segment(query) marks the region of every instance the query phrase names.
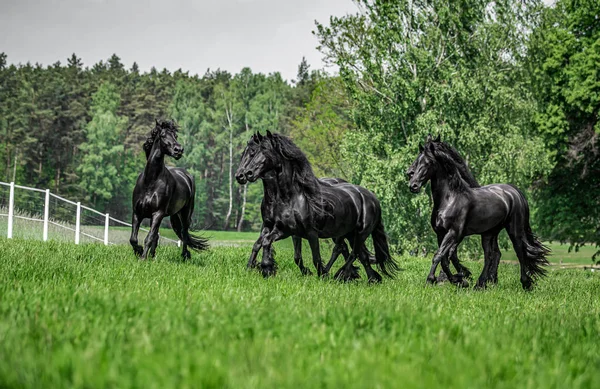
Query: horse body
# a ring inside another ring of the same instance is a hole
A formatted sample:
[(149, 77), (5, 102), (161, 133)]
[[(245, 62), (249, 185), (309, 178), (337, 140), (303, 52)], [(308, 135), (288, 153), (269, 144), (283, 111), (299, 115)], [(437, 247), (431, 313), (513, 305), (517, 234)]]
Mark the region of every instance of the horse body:
[[(154, 256), (158, 240), (158, 231), (163, 217), (170, 216), (172, 228), (183, 244), (182, 257), (187, 258), (191, 257), (187, 246), (197, 250), (203, 250), (207, 248), (206, 240), (192, 236), (189, 232), (189, 227), (194, 208), (195, 188), (195, 179), (183, 168), (169, 168), (164, 165), (164, 155), (170, 155), (179, 160), (183, 152), (183, 148), (176, 142), (176, 128), (172, 122), (158, 123), (144, 146), (147, 158), (147, 162), (144, 170), (138, 177), (132, 199), (133, 212), (132, 221), (132, 233), (130, 241), (135, 253), (145, 259), (148, 255)], [(145, 245), (143, 249), (138, 243), (137, 237), (141, 221), (145, 218), (151, 218), (151, 229), (145, 240)]]
[(485, 261), (484, 268), (477, 282), (477, 287), (485, 287), (488, 281), (497, 282), (497, 271), (500, 255), (497, 238), (502, 229), (506, 229), (521, 265), (521, 282), (524, 289), (531, 288), (536, 277), (542, 276), (546, 273), (541, 266), (548, 263), (545, 257), (549, 253), (549, 249), (542, 245), (532, 232), (529, 223), (529, 206), (523, 193), (513, 185), (505, 184), (494, 184), (481, 187), (472, 187), (463, 179), (456, 158), (457, 152), (448, 153), (450, 147), (446, 144), (429, 141), (409, 169), (407, 173), (410, 179), (409, 185), (412, 192), (417, 193), (426, 182), (430, 180), (434, 204), (431, 222), (438, 239), (439, 247), (433, 259), (431, 269), (427, 279), (430, 283), (436, 281), (435, 272), (440, 261), (444, 271), (453, 283), (462, 283), (460, 278), (451, 275), (447, 260), (455, 255), (458, 246), (467, 235), (481, 235)]
[[(273, 135), (268, 132), (266, 137), (256, 135), (249, 141), (236, 174), (237, 181), (242, 184), (263, 179), (265, 195), (262, 206), (263, 220), (263, 228), (254, 248), (263, 248), (263, 258), (260, 265), (264, 276), (275, 274), (275, 264), (271, 250), (271, 243), (294, 235), (295, 248), (300, 246), (300, 238), (308, 239), (311, 248), (314, 264), (319, 276), (324, 275), (330, 270), (322, 265), (319, 247), (319, 238), (333, 238), (336, 243), (347, 239), (352, 244), (352, 250), (345, 264), (335, 276), (344, 279), (358, 278), (353, 262), (357, 257), (364, 266), (370, 281), (377, 282), (381, 280), (381, 276), (371, 268), (369, 256), (364, 243), (369, 235), (373, 235), (376, 249), (376, 261), (383, 273), (392, 277), (397, 266), (391, 257), (381, 221), (381, 211), (378, 200), (372, 193), (361, 187), (346, 183), (331, 184), (316, 178), (304, 154), (286, 138), (279, 135)], [(253, 250), (249, 263), (254, 260), (258, 250)]]

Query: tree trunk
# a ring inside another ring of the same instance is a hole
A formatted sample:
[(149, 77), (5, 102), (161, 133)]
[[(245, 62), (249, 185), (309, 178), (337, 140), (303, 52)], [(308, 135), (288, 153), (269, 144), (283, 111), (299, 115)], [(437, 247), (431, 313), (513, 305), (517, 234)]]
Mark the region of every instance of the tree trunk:
[(244, 220), (246, 203), (247, 191), (248, 184), (247, 183), (244, 187), (243, 193), (242, 206), (240, 218), (238, 223), (237, 230), (237, 231), (241, 233)]
[(17, 148), (15, 151), (14, 165), (13, 169), (13, 173), (12, 182), (15, 182), (16, 178), (16, 172), (17, 168), (18, 156), (19, 149)]
[(224, 230), (228, 230), (229, 225), (229, 221), (231, 216), (233, 204), (233, 188), (232, 175), (233, 143), (233, 126), (232, 109), (227, 112), (227, 118), (229, 126), (229, 187), (229, 205), (224, 225)]

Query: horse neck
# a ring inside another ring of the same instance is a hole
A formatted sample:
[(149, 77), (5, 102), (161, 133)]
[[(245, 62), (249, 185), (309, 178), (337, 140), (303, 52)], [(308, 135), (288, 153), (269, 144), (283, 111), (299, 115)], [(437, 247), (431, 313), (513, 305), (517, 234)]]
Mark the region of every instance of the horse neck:
[(277, 177), (277, 172), (273, 171), (268, 174), (262, 178), (263, 184), (263, 195), (264, 193), (263, 199), (268, 203), (275, 201), (279, 198), (279, 187)]
[(155, 181), (160, 175), (163, 171), (165, 167), (164, 160), (164, 154), (161, 149), (160, 145), (160, 141), (158, 137), (153, 144), (152, 149), (150, 150), (144, 172), (144, 179), (145, 183), (149, 183)]
[(469, 187), (461, 176), (459, 171), (449, 172), (445, 168), (440, 166), (432, 177), (431, 180), (431, 187), (434, 204), (436, 208), (441, 204), (444, 198), (448, 193), (457, 194), (461, 192), (456, 187), (451, 184), (451, 174), (457, 175), (455, 179), (462, 180), (458, 185), (464, 186), (462, 190), (469, 190)]

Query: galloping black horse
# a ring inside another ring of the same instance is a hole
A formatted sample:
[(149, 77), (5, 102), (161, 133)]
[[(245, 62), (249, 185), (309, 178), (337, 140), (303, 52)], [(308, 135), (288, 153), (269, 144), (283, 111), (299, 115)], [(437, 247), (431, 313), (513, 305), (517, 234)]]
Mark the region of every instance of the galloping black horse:
[[(266, 173), (262, 179), (263, 181), (264, 195), (261, 204), (261, 215), (263, 219), (263, 226), (265, 220), (269, 221), (273, 217), (270, 209), (265, 202), (273, 198), (267, 188), (277, 187), (275, 171), (271, 171)], [(339, 239), (333, 239), (334, 247), (330, 260), (325, 267), (325, 273), (328, 273), (330, 269), (341, 254), (347, 261), (350, 253), (343, 237)], [(302, 238), (297, 236), (292, 236), (294, 251), (294, 261), (303, 275), (311, 275), (312, 273), (308, 268), (304, 266), (302, 255)], [(247, 268), (252, 269), (258, 266), (256, 259), (258, 253), (262, 247), (262, 234), (255, 243), (248, 261)], [(341, 183), (348, 183), (344, 180), (339, 178), (322, 178), (318, 180), (324, 184), (334, 185)], [(369, 252), (369, 256), (372, 256)]]
[[(208, 248), (207, 241), (203, 238), (194, 237), (188, 232), (194, 207), (195, 187), (195, 179), (182, 168), (166, 168), (163, 158), (168, 155), (178, 160), (183, 155), (184, 149), (177, 141), (177, 127), (173, 121), (157, 121), (143, 147), (148, 159), (144, 170), (139, 176), (133, 194), (132, 232), (130, 241), (135, 253), (145, 259), (149, 255), (154, 257), (159, 235), (159, 229), (162, 219), (166, 216), (170, 216), (172, 228), (182, 242), (182, 256), (185, 260), (191, 256), (187, 247), (200, 251)], [(140, 225), (144, 218), (151, 218), (151, 228), (145, 240), (145, 248), (139, 246), (137, 237)]]
[(524, 289), (530, 289), (537, 277), (545, 276), (546, 272), (541, 266), (549, 264), (546, 257), (550, 252), (532, 233), (529, 222), (529, 206), (523, 193), (513, 185), (505, 184), (494, 184), (481, 187), (471, 187), (464, 177), (465, 163), (456, 151), (445, 142), (433, 141), (429, 138), (424, 147), (420, 145), (420, 153), (407, 172), (410, 190), (416, 194), (426, 182), (430, 180), (434, 204), (432, 219), (432, 226), (438, 237), (439, 247), (433, 259), (430, 273), (427, 278), (428, 282), (436, 282), (435, 272), (439, 262), (452, 283), (462, 283), (461, 277), (452, 276), (449, 266), (449, 258), (455, 255), (458, 246), (466, 235), (481, 234), (485, 260), (484, 268), (477, 282), (477, 287), (484, 288), (488, 281), (496, 282), (494, 275), (500, 258), (497, 239), (501, 229), (506, 229), (519, 260), (521, 269), (521, 282)]
[[(241, 162), (236, 174), (236, 180), (241, 184), (263, 179), (265, 196), (262, 203), (263, 227), (258, 241), (250, 257), (249, 264), (253, 262), (259, 249), (264, 250), (260, 266), (264, 276), (275, 274), (276, 268), (271, 246), (273, 242), (292, 236), (307, 239), (310, 245), (314, 264), (319, 276), (325, 275), (328, 269), (324, 267), (320, 255), (319, 238), (333, 238), (337, 244), (342, 239), (349, 240), (352, 250), (345, 264), (336, 274), (336, 279), (349, 280), (359, 277), (353, 264), (357, 257), (365, 268), (370, 282), (381, 282), (381, 276), (371, 268), (371, 262), (364, 242), (372, 234), (375, 248), (375, 261), (380, 269), (386, 276), (393, 277), (398, 267), (389, 253), (387, 240), (381, 218), (381, 210), (378, 199), (370, 192), (362, 187), (346, 183), (341, 183), (333, 185), (319, 180), (314, 176), (310, 164), (300, 149), (284, 136), (268, 132), (266, 137), (256, 134), (251, 137), (242, 156)], [(264, 180), (269, 174), (274, 174), (272, 179)]]

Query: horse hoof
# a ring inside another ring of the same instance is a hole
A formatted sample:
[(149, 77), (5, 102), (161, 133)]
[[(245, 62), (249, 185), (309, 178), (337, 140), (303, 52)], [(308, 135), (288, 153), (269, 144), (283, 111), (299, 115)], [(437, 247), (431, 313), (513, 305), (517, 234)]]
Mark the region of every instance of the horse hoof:
[(527, 291), (531, 291), (533, 288), (533, 282), (530, 280), (528, 280), (524, 282), (522, 280), (522, 285), (523, 289)]
[(344, 282), (350, 282), (361, 277), (360, 276), (357, 272), (348, 272), (344, 271), (344, 268), (341, 269), (337, 271), (334, 277), (334, 278), (339, 281)]
[(426, 282), (429, 284), (435, 284), (436, 282), (437, 281), (435, 276), (431, 275), (430, 274), (427, 278)]
[(312, 274), (312, 273), (308, 268), (305, 268), (301, 269), (301, 274), (304, 276), (311, 276)]
[(272, 266), (268, 266), (270, 267), (262, 267), (261, 270), (262, 274), (264, 278), (268, 278), (276, 275), (276, 268)]
[(368, 282), (374, 284), (381, 283), (382, 281), (382, 277), (378, 274), (376, 273), (370, 276)]
[(184, 261), (190, 259), (191, 257), (191, 255), (189, 251), (184, 253), (183, 252), (182, 257)]
[(458, 284), (460, 287), (465, 288), (469, 288), (469, 286), (470, 286), (468, 281), (464, 279), (461, 279)]
[(479, 279), (474, 288), (476, 290), (485, 290), (487, 287), (487, 285), (485, 281), (479, 281)]

